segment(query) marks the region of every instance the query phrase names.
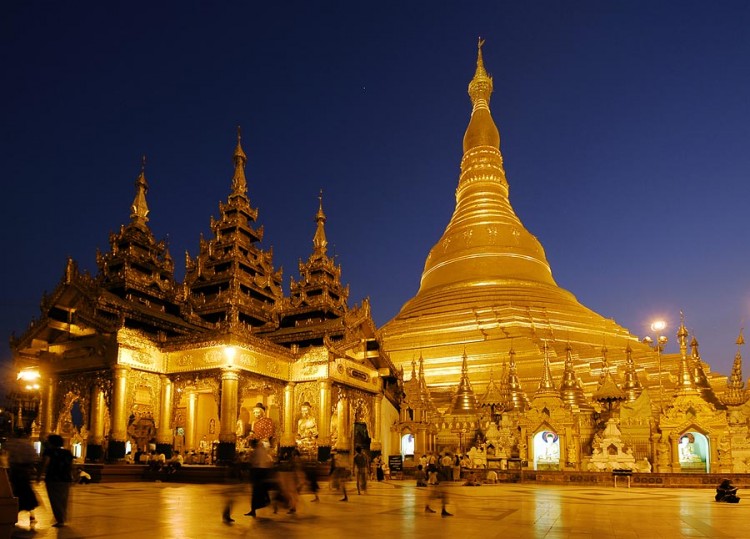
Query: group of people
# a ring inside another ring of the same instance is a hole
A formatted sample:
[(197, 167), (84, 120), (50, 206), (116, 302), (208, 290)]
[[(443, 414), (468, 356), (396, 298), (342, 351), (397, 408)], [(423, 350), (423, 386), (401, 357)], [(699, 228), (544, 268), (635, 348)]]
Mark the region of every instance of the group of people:
[[(296, 513), (299, 496), (306, 486), (313, 495), (313, 502), (319, 501), (319, 487), (315, 470), (310, 463), (303, 463), (300, 452), (295, 449), (288, 460), (276, 465), (268, 445), (265, 441), (257, 439), (250, 439), (250, 454), (249, 459), (252, 490), (250, 502), (250, 510), (245, 516), (257, 517), (257, 511), (271, 505), (275, 514), (281, 506), (290, 514)], [(222, 513), (223, 521), (228, 524), (235, 521), (231, 516), (232, 502), (229, 498)]]
[(34, 529), (36, 522), (34, 511), (41, 504), (31, 484), (34, 476), (38, 482), (44, 480), (46, 491), (55, 521), (53, 527), (63, 527), (66, 522), (70, 488), (73, 482), (74, 469), (73, 464), (74, 459), (72, 453), (64, 447), (63, 438), (57, 434), (50, 434), (45, 441), (40, 461), (29, 438), (25, 436), (10, 439), (3, 445), (8, 454), (9, 477), (14, 496), (18, 499), (19, 512), (28, 512), (30, 528)]

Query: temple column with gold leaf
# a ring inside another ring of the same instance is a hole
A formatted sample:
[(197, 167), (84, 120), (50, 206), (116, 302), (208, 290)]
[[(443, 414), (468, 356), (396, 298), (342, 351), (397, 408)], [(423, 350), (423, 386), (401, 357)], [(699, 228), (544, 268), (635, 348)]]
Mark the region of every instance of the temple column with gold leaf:
[(187, 394), (187, 406), (185, 422), (185, 438), (186, 450), (196, 450), (196, 431), (197, 409), (198, 394), (192, 390)]
[(90, 403), (91, 401), (90, 412), (90, 420), (89, 431), (86, 454), (86, 460), (94, 462), (100, 461), (103, 456), (104, 422), (104, 412), (105, 404), (104, 393), (99, 386), (95, 385), (91, 388)]
[(128, 411), (126, 406), (127, 398), (127, 389), (130, 367), (123, 365), (117, 365), (113, 367), (114, 382), (112, 404), (111, 433), (109, 445), (109, 459), (120, 459), (125, 457), (125, 446), (127, 439), (127, 425)]
[(294, 394), (295, 382), (290, 382), (285, 385), (284, 392), (283, 427), (283, 432), (281, 438), (280, 444), (282, 448), (293, 448), (295, 445), (295, 436), (293, 424), (294, 416)]
[(56, 395), (57, 379), (51, 375), (47, 380), (46, 390), (42, 405), (43, 414), (42, 414), (40, 434), (43, 438), (44, 437), (55, 430), (54, 422), (55, 418), (55, 411), (53, 405), (55, 401)]
[(328, 380), (320, 380), (318, 384), (319, 388), (319, 392), (320, 404), (318, 412), (318, 444), (320, 460), (327, 460), (331, 445), (330, 435), (331, 409), (331, 382)]
[(173, 438), (172, 425), (172, 409), (173, 387), (172, 381), (167, 376), (163, 375), (160, 377), (161, 383), (160, 420), (158, 425), (156, 438), (157, 444), (157, 452), (167, 455), (171, 455)]
[(671, 469), (672, 473), (681, 473), (681, 467), (679, 455), (679, 446), (680, 434), (674, 432), (669, 435), (669, 442), (671, 458)]
[[(239, 374), (233, 367), (223, 368), (221, 374), (221, 399), (219, 444), (217, 452), (217, 460), (221, 462), (231, 462), (234, 458), (236, 447), (236, 426), (238, 414), (238, 396)], [(195, 412), (192, 416), (194, 423), (195, 419)]]
[(370, 450), (375, 453), (378, 453), (382, 451), (382, 426), (381, 426), (383, 395), (378, 393), (374, 398), (373, 413), (373, 430), (374, 430), (370, 445)]
[(351, 444), (352, 430), (350, 418), (350, 408), (348, 395), (343, 394), (340, 399), (337, 406), (338, 412), (338, 424), (337, 428), (338, 432), (338, 436), (336, 446), (337, 451), (347, 453), (351, 451)]

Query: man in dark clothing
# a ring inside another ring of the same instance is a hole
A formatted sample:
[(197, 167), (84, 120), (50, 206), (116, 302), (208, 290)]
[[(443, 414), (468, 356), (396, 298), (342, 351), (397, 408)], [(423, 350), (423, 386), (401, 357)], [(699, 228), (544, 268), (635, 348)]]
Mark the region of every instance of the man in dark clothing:
[(360, 446), (355, 447), (354, 465), (356, 476), (357, 492), (360, 494), (367, 489), (367, 479), (369, 468), (369, 459)]

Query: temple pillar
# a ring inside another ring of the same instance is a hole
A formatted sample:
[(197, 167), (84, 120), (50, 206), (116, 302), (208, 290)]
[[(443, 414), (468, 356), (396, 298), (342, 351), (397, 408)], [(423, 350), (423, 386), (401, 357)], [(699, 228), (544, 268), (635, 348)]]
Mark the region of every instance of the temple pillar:
[(560, 470), (564, 470), (565, 466), (567, 462), (566, 458), (567, 456), (567, 436), (565, 432), (561, 432), (563, 433), (558, 433), (558, 439), (559, 461), (558, 465)]
[(127, 439), (127, 427), (128, 411), (126, 406), (128, 379), (130, 367), (122, 365), (115, 365), (113, 369), (114, 381), (112, 403), (111, 432), (109, 445), (108, 449), (109, 453), (108, 458), (111, 460), (122, 459), (125, 455), (125, 446)]
[(221, 378), (221, 398), (220, 421), (219, 444), (217, 450), (217, 461), (222, 462), (230, 462), (234, 460), (236, 449), (236, 427), (238, 415), (238, 397), (239, 375), (237, 371), (230, 367), (222, 369)]
[(170, 378), (165, 375), (160, 375), (161, 385), (160, 414), (160, 420), (156, 435), (157, 449), (157, 453), (163, 453), (167, 458), (171, 458), (173, 437), (172, 424), (172, 412), (173, 384)]
[(331, 405), (331, 384), (330, 380), (320, 380), (318, 384), (319, 386), (319, 397), (320, 403), (317, 420), (318, 428), (318, 460), (322, 462), (327, 461), (330, 457), (331, 443), (330, 439)]
[(336, 446), (337, 452), (351, 453), (352, 428), (350, 417), (350, 408), (348, 395), (344, 394), (340, 399), (337, 406), (338, 412), (338, 437)]
[(90, 399), (89, 430), (86, 453), (86, 460), (92, 462), (97, 462), (101, 460), (103, 456), (104, 426), (104, 413), (105, 405), (104, 394), (100, 386), (94, 385), (91, 389)]
[(382, 419), (382, 412), (383, 394), (378, 394), (374, 396), (373, 413), (373, 431), (370, 446), (371, 453), (380, 453), (382, 450), (382, 427), (381, 423)]
[(194, 391), (190, 391), (187, 396), (187, 403), (185, 433), (185, 439), (186, 451), (195, 450), (197, 446), (196, 441), (197, 400), (198, 394)]
[(286, 384), (284, 391), (284, 398), (283, 421), (282, 425), (283, 431), (281, 437), (280, 444), (282, 448), (282, 453), (284, 453), (283, 448), (292, 448), (296, 446), (293, 419), (294, 421), (294, 389), (296, 384), (293, 381)]
[(679, 455), (679, 447), (680, 435), (676, 432), (672, 432), (669, 436), (669, 441), (671, 461), (671, 473), (681, 473), (681, 465)]
[(49, 376), (47, 380), (46, 390), (41, 403), (42, 408), (40, 416), (41, 417), (40, 434), (42, 438), (55, 431), (55, 414), (54, 405), (56, 396), (57, 378), (53, 376)]
[(706, 473), (720, 473), (720, 459), (718, 449), (718, 443), (715, 442), (714, 438), (717, 438), (716, 442), (718, 442), (718, 435), (715, 434), (713, 437), (707, 437), (709, 448), (710, 460), (706, 469)]

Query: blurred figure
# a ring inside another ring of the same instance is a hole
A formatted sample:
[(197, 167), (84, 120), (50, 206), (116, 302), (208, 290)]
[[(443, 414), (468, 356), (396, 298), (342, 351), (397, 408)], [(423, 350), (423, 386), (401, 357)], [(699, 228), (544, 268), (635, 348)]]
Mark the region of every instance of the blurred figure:
[(250, 443), (252, 450), (250, 458), (252, 491), (251, 500), (251, 510), (244, 516), (249, 516), (256, 517), (257, 510), (270, 504), (270, 500), (269, 487), (272, 480), (273, 468), (273, 461), (269, 453), (264, 444), (257, 439), (251, 439)]
[(343, 496), (339, 501), (345, 502), (348, 501), (348, 497), (346, 489), (346, 474), (347, 472), (345, 468), (339, 466), (337, 460), (337, 454), (334, 452), (331, 453), (331, 462), (330, 475), (332, 488), (338, 490), (340, 489)]
[(448, 503), (448, 496), (444, 486), (437, 484), (433, 485), (429, 488), (430, 494), (427, 503), (425, 507), (425, 512), (430, 513), (435, 513), (436, 511), (430, 507), (430, 501), (433, 499), (440, 499), (442, 507), (441, 512), (441, 517), (447, 517), (454, 516), (445, 509)]
[(29, 511), (30, 528), (34, 529), (35, 523), (34, 509), (40, 505), (31, 485), (32, 475), (35, 471), (35, 467), (37, 463), (37, 455), (30, 440), (26, 434), (22, 434), (20, 438), (11, 438), (3, 445), (8, 452), (9, 478), (14, 496), (18, 498), (18, 511)]
[(364, 491), (365, 493), (367, 489), (367, 481), (369, 466), (369, 460), (367, 455), (363, 451), (362, 446), (357, 446), (355, 449), (354, 464), (355, 470), (357, 491), (359, 495)]
[(38, 477), (44, 474), (46, 488), (52, 511), (56, 521), (53, 527), (63, 527), (66, 521), (70, 488), (72, 480), (72, 470), (73, 456), (71, 452), (63, 447), (63, 440), (61, 436), (56, 434), (49, 434), (47, 441), (47, 446), (43, 454), (43, 463), (40, 469)]
[(731, 479), (724, 479), (717, 488), (715, 498), (716, 502), (731, 503), (737, 503), (741, 500), (737, 495), (738, 487), (732, 485)]

